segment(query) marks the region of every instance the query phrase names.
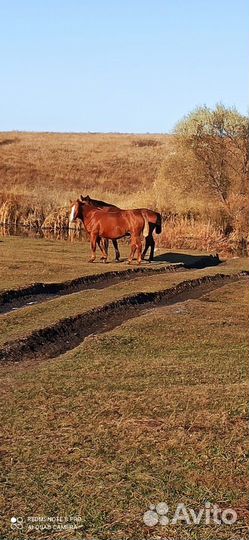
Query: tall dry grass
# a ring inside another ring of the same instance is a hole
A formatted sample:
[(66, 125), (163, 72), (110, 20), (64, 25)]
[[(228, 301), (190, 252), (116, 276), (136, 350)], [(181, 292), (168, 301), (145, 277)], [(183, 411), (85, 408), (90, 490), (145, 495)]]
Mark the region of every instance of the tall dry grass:
[(216, 226), (209, 220), (205, 221), (200, 218), (196, 219), (190, 216), (171, 216), (165, 221), (162, 233), (159, 238), (158, 245), (172, 249), (173, 248), (184, 249), (182, 248), (197, 249), (201, 249), (208, 252), (234, 256), (239, 255), (245, 255), (246, 247), (241, 240), (236, 231), (228, 235), (226, 235), (222, 229)]
[[(0, 133), (0, 224), (13, 224), (57, 230), (68, 227), (69, 203), (81, 194), (89, 194), (94, 198), (105, 200), (124, 208), (148, 207), (162, 212), (165, 222), (163, 232), (157, 242), (168, 247), (186, 247), (223, 252), (234, 253), (239, 243), (234, 232), (229, 231), (229, 225), (223, 211), (219, 205), (206, 197), (194, 197), (182, 190), (182, 186), (165, 175), (165, 163), (175, 152), (174, 137), (166, 135), (81, 134), (26, 133), (11, 133)], [(240, 214), (237, 218), (237, 231), (240, 226)], [(234, 201), (234, 208), (238, 208), (238, 201)]]
[(90, 193), (93, 197), (104, 198), (121, 206), (134, 206), (138, 198), (150, 206), (154, 204), (148, 193), (159, 170), (172, 140), (169, 136), (155, 136), (82, 134), (20, 133), (0, 133), (0, 206), (0, 221), (4, 223), (17, 222), (23, 224), (37, 225), (43, 222), (50, 223), (54, 214), (56, 224), (66, 223), (58, 217), (60, 208), (67, 208), (71, 199), (75, 199), (81, 193)]

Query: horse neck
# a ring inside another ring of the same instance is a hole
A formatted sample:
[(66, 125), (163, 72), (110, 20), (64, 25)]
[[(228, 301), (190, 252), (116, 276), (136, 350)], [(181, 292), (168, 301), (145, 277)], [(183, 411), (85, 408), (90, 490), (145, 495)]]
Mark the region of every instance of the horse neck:
[(89, 215), (91, 211), (95, 210), (97, 209), (92, 206), (87, 204), (82, 204), (81, 207), (81, 219), (84, 225), (85, 223), (85, 221)]

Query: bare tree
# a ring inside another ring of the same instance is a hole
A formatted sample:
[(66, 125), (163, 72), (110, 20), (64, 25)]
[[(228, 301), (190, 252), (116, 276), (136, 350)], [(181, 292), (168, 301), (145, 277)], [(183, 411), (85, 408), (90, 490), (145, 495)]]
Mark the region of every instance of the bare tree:
[(187, 149), (191, 149), (197, 161), (201, 163), (203, 173), (200, 180), (204, 187), (212, 191), (223, 205), (228, 213), (232, 213), (229, 199), (232, 191), (245, 197), (248, 187), (249, 157), (249, 121), (247, 117), (241, 115), (234, 109), (228, 109), (221, 105), (217, 105), (214, 110), (204, 107), (198, 108), (191, 113), (176, 125), (175, 133), (178, 135), (179, 144)]
[[(246, 244), (245, 238), (247, 234), (249, 214), (248, 196), (249, 186), (248, 180), (249, 172), (249, 121), (248, 117), (241, 115), (236, 109), (226, 108), (220, 103), (213, 111), (205, 106), (196, 109), (180, 121), (175, 128), (176, 140), (176, 154), (174, 158), (176, 169), (182, 170), (178, 177), (185, 189), (208, 196), (221, 207), (232, 229), (236, 232), (238, 241), (242, 246)], [(171, 163), (171, 169), (175, 165)], [(183, 170), (185, 175), (182, 179)]]

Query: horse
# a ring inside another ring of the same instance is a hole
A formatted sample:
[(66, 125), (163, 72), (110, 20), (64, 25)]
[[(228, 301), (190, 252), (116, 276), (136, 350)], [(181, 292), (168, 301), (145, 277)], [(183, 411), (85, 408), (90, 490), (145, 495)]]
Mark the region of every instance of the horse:
[[(149, 233), (146, 239), (145, 243), (145, 247), (142, 253), (142, 259), (144, 259), (149, 247), (150, 247), (150, 251), (149, 262), (153, 261), (154, 255), (155, 242), (153, 236), (154, 229), (157, 234), (161, 234), (161, 217), (160, 213), (144, 208), (135, 210), (140, 212), (147, 217), (149, 225)], [(93, 199), (88, 195), (84, 197), (81, 194), (81, 201), (90, 204), (95, 207), (99, 208), (110, 209), (110, 211), (120, 210), (120, 208), (112, 204), (99, 200)], [(117, 240), (113, 240), (113, 244), (115, 251), (116, 256), (116, 260), (119, 260), (120, 256), (118, 247)], [(107, 251), (108, 248), (108, 241), (105, 245)]]
[(96, 245), (97, 243), (102, 253), (102, 259), (105, 263), (107, 259), (107, 252), (104, 244), (101, 244), (101, 238), (115, 240), (129, 235), (131, 238), (131, 248), (130, 255), (128, 259), (128, 264), (131, 263), (136, 250), (137, 250), (137, 261), (140, 265), (142, 256), (142, 248), (141, 235), (147, 237), (149, 233), (149, 225), (147, 217), (143, 212), (135, 210), (115, 210), (111, 211), (104, 209), (97, 208), (92, 205), (78, 199), (72, 206), (69, 219), (70, 224), (76, 219), (81, 219), (87, 232), (89, 233), (92, 252), (89, 262), (93, 262), (96, 258)]
[[(110, 203), (106, 203), (106, 202), (93, 199), (92, 200), (88, 194), (85, 198), (81, 194), (80, 198), (82, 202), (85, 202), (97, 208), (108, 208), (116, 210), (121, 210), (117, 206), (113, 205)], [(115, 258), (116, 262), (119, 262), (120, 258), (120, 252), (118, 247), (118, 243), (116, 239), (112, 239), (112, 243), (114, 248), (115, 254)], [(108, 252), (108, 247), (109, 243), (108, 239), (103, 239), (104, 245), (106, 252)]]

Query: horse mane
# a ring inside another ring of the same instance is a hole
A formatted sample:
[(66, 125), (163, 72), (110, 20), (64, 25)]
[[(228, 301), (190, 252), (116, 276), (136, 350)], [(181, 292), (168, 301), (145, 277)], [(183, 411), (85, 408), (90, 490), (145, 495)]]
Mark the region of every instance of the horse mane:
[(89, 197), (89, 200), (90, 204), (91, 204), (98, 207), (103, 208), (103, 207), (107, 207), (118, 208), (114, 205), (100, 200), (93, 199)]
[(104, 201), (99, 200), (91, 199), (91, 203), (92, 202), (95, 204), (100, 207), (115, 207), (115, 205), (108, 203)]

